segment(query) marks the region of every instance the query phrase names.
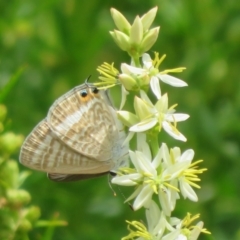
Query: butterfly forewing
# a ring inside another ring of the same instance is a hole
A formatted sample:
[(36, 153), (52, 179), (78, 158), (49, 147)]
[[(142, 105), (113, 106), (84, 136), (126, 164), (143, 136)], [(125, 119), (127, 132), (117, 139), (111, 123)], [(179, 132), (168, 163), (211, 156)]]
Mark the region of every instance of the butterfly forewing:
[(106, 91), (98, 91), (93, 85), (83, 84), (73, 89), (55, 101), (50, 109), (46, 118), (37, 125), (26, 139), (21, 149), (20, 158), (20, 162), (27, 167), (38, 170), (48, 172), (50, 180), (59, 181), (69, 181), (83, 179), (103, 175), (110, 171), (115, 171), (118, 167), (128, 165), (127, 154), (127, 146), (122, 145), (126, 135), (122, 129), (122, 124), (117, 120), (116, 113), (112, 107)]
[[(79, 86), (67, 93), (57, 100), (55, 102), (50, 109), (47, 118), (47, 120), (51, 129), (57, 136), (62, 141), (72, 149), (88, 157), (97, 159), (99, 161), (107, 161), (112, 159), (112, 149), (113, 143), (118, 141), (118, 130), (116, 126), (115, 120), (112, 116), (110, 108), (111, 108), (106, 101), (105, 92), (101, 91), (95, 95), (90, 87), (86, 88)], [(81, 95), (83, 91), (87, 91), (87, 96), (83, 97)]]
[(111, 163), (110, 161), (100, 162), (80, 154), (76, 152), (63, 143), (50, 129), (46, 120), (44, 120), (38, 124), (32, 132), (26, 139), (21, 149), (20, 158), (20, 162), (24, 165), (31, 168), (36, 170), (54, 173), (71, 174), (80, 174), (82, 173), (87, 174), (100, 173), (109, 171), (113, 166), (113, 162)]

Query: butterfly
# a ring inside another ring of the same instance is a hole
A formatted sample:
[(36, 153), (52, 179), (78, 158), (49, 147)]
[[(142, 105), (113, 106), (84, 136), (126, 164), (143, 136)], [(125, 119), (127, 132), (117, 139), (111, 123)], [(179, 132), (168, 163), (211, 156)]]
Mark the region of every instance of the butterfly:
[(120, 167), (127, 166), (128, 162), (127, 157), (128, 153), (127, 146), (123, 144), (126, 136), (123, 130), (123, 126), (117, 118), (116, 113), (113, 107), (107, 91), (98, 89), (93, 85), (87, 82), (74, 88), (56, 100), (50, 108), (46, 117), (36, 126), (25, 140), (20, 151), (20, 163), (32, 169), (47, 172), (50, 180), (57, 181), (71, 181), (80, 180), (103, 175), (110, 172), (114, 173)]

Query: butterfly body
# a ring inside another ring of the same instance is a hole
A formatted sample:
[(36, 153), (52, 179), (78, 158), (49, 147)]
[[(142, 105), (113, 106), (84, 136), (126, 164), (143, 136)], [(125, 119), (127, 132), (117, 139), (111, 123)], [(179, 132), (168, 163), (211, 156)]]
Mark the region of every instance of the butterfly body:
[(70, 179), (73, 174), (78, 179), (101, 175), (110, 171), (114, 171), (120, 166), (127, 164), (126, 156), (127, 154), (127, 148), (122, 145), (125, 137), (122, 127), (111, 104), (110, 100), (106, 91), (100, 91), (90, 84), (83, 84), (71, 90), (55, 101), (49, 110), (46, 118), (37, 125), (26, 139), (21, 149), (20, 156), (20, 162), (24, 165), (33, 169), (50, 173), (50, 179), (58, 181), (64, 181), (64, 179)]

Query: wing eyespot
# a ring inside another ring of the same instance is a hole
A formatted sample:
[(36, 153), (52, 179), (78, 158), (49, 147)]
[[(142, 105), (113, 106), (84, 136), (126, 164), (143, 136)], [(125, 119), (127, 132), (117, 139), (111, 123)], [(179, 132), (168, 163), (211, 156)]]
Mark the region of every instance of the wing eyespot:
[(92, 89), (92, 93), (97, 94), (99, 93), (99, 89), (95, 87)]
[(88, 95), (88, 94), (87, 90), (81, 90), (80, 92), (80, 96), (83, 98), (87, 97)]

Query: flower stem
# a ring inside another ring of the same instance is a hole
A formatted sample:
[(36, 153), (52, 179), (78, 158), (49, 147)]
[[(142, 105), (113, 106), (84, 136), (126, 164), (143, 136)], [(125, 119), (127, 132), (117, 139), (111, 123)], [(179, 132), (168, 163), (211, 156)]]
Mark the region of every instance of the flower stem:
[(139, 57), (132, 57), (132, 61), (134, 62), (135, 67), (141, 67), (141, 63), (140, 62)]
[(155, 131), (153, 131), (147, 134), (147, 141), (151, 149), (152, 154), (153, 158), (157, 155), (159, 149), (158, 136), (159, 135), (155, 134), (154, 135)]

